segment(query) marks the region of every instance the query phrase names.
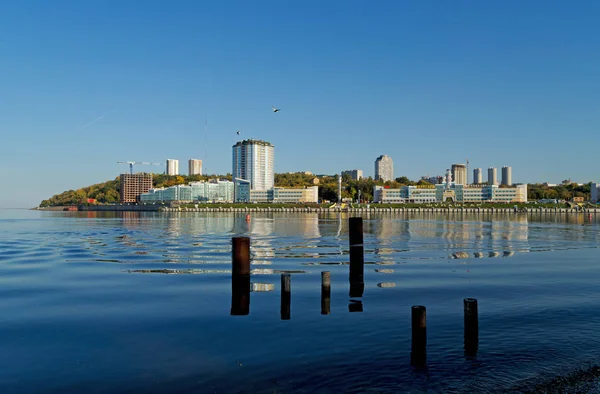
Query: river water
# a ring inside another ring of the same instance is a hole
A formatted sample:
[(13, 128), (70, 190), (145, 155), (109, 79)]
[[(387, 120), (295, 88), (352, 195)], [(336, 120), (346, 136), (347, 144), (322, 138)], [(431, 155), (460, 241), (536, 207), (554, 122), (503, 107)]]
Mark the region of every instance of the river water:
[[(0, 210), (0, 393), (146, 393), (265, 392), (599, 392), (600, 338), (600, 218), (581, 214), (498, 214), (472, 215), (432, 213), (418, 214), (364, 214), (365, 282), (363, 297), (349, 297), (348, 268), (348, 214), (254, 213), (248, 222), (244, 213), (113, 213)], [(252, 270), (249, 314), (232, 317), (231, 237), (241, 235), (251, 237)], [(411, 366), (411, 305), (427, 306), (427, 364)], [(475, 297), (479, 304), (479, 346), (476, 354), (465, 355), (463, 344), (463, 298)], [(291, 298), (289, 319), (281, 319), (280, 273), (291, 272)], [(321, 314), (321, 271), (331, 271), (330, 314)]]

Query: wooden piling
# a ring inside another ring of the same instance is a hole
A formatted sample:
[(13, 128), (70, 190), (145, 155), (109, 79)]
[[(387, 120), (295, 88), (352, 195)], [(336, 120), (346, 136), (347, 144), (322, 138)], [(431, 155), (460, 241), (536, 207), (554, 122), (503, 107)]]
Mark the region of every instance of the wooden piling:
[(350, 290), (350, 297), (362, 297), (364, 289), (364, 255), (363, 232), (363, 221), (362, 217), (351, 217), (349, 220), (349, 239), (350, 259), (349, 268)]
[(466, 298), (463, 300), (464, 308), (464, 349), (466, 354), (470, 356), (475, 356), (478, 349), (478, 303), (476, 299), (472, 298)]
[(411, 364), (415, 366), (424, 366), (426, 359), (426, 344), (427, 340), (426, 331), (426, 306), (412, 306), (411, 311), (412, 338), (411, 359)]
[(321, 274), (321, 314), (326, 315), (330, 314), (330, 303), (331, 287), (330, 289), (331, 282), (330, 271), (323, 271)]
[(291, 274), (281, 274), (281, 302), (280, 315), (282, 320), (289, 320), (291, 315)]
[(238, 275), (250, 275), (250, 237), (232, 237), (232, 270), (233, 274)]

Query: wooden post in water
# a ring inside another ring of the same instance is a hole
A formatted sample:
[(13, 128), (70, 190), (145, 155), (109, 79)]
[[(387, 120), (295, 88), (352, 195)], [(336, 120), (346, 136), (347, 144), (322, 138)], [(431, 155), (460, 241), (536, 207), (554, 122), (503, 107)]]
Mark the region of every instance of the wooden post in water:
[(331, 290), (330, 286), (331, 284), (330, 271), (323, 271), (321, 274), (321, 314), (326, 315), (330, 314), (330, 300)]
[(240, 275), (250, 275), (250, 237), (232, 237), (232, 270), (233, 274)]
[(363, 221), (362, 217), (351, 217), (349, 220), (349, 238), (350, 260), (349, 266), (350, 292), (350, 297), (362, 297), (364, 290), (364, 255), (363, 232)]
[(426, 361), (426, 344), (427, 340), (426, 331), (426, 306), (412, 306), (411, 311), (412, 338), (411, 359), (411, 364), (414, 366), (424, 366)]
[(464, 306), (464, 347), (465, 353), (469, 356), (476, 356), (478, 349), (478, 303), (476, 299), (472, 298), (466, 298), (463, 300)]
[(248, 315), (250, 304), (250, 239), (247, 237), (232, 237), (232, 292), (231, 315)]
[(281, 274), (281, 302), (280, 315), (282, 320), (289, 320), (291, 312), (291, 274)]

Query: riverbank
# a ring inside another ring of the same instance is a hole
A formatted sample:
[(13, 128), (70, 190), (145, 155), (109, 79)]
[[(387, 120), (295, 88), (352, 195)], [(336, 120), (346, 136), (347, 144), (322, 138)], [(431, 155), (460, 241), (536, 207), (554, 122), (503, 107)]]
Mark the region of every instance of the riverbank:
[(442, 213), (446, 212), (459, 213), (553, 213), (557, 214), (578, 213), (584, 213), (595, 214), (600, 213), (600, 208), (585, 208), (581, 209), (575, 208), (524, 208), (520, 209), (508, 208), (395, 208), (381, 207), (359, 208), (301, 208), (245, 207), (241, 208), (227, 207), (202, 208), (178, 207), (160, 207), (157, 211), (166, 212), (300, 212), (306, 213), (311, 212), (319, 213), (336, 212), (363, 213), (408, 213), (431, 212)]
[(275, 204), (263, 205), (258, 204), (235, 206), (236, 205), (215, 204), (200, 206), (167, 206), (160, 204), (147, 204), (145, 205), (96, 205), (62, 206), (42, 208), (34, 208), (38, 210), (61, 211), (69, 210), (113, 212), (233, 212), (287, 212), (310, 213), (346, 212), (359, 214), (364, 213), (413, 213), (426, 212), (441, 213), (445, 212), (460, 213), (550, 213), (558, 214), (577, 213), (600, 214), (600, 207), (577, 207), (573, 208), (540, 206), (495, 207), (460, 207), (455, 206), (447, 207), (434, 206), (412, 207), (403, 207), (375, 204), (365, 207), (355, 208), (351, 207), (323, 206), (279, 205)]

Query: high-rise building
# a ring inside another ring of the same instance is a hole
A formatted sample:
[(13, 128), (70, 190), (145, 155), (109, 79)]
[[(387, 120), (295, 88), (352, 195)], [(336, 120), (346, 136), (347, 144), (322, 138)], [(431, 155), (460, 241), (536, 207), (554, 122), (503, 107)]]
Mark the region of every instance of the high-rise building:
[(125, 173), (120, 175), (120, 203), (130, 203), (137, 202), (141, 194), (146, 193), (152, 188), (152, 174), (142, 173), (133, 174)]
[(188, 174), (191, 175), (202, 175), (202, 160), (196, 159), (190, 159), (188, 162)]
[(167, 175), (179, 175), (179, 160), (173, 159), (167, 159), (166, 164), (166, 171)]
[(376, 159), (375, 164), (375, 180), (388, 181), (393, 180), (393, 161), (390, 156), (385, 155), (381, 155)]
[(493, 167), (489, 167), (488, 170), (488, 185), (497, 185), (497, 169)]
[(363, 171), (361, 170), (344, 170), (346, 171), (342, 171), (342, 175), (347, 175), (353, 180), (359, 180), (363, 178)]
[(467, 181), (467, 170), (466, 165), (462, 164), (452, 164), (451, 170), (453, 179), (455, 184), (466, 185)]
[(237, 142), (233, 147), (232, 163), (233, 161), (232, 175), (234, 179), (241, 179), (249, 181), (251, 190), (265, 190), (272, 189), (274, 185), (274, 146), (270, 143), (265, 141), (249, 139)]
[(503, 185), (512, 186), (512, 168), (509, 166), (503, 166), (502, 169), (502, 177), (501, 184)]
[(483, 182), (483, 173), (481, 168), (476, 168), (474, 169), (473, 170), (473, 184), (482, 184)]

